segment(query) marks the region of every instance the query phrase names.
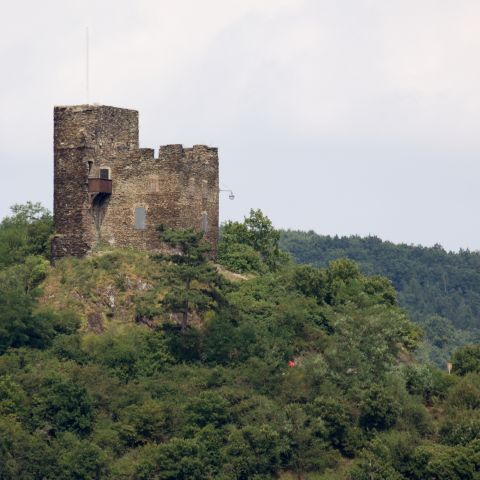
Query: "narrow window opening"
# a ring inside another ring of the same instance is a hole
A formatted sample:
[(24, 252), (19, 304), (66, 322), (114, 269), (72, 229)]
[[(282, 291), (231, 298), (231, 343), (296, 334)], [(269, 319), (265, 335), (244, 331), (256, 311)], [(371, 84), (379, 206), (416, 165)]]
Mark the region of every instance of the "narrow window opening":
[(88, 175), (90, 175), (92, 169), (93, 163), (93, 161), (88, 161)]
[(109, 169), (104, 168), (100, 168), (100, 179), (108, 180), (109, 178)]
[(208, 215), (205, 211), (203, 214), (202, 212), (201, 225), (201, 230), (205, 235), (208, 231)]
[(146, 211), (145, 207), (137, 207), (135, 208), (134, 219), (134, 228), (138, 230), (142, 230), (146, 229)]

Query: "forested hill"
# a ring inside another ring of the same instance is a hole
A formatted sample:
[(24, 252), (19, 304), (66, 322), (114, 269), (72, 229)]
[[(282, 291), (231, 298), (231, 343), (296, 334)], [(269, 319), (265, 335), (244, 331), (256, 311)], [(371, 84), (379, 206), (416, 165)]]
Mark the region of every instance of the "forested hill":
[(291, 253), (297, 262), (311, 264), (318, 267), (323, 267), (333, 260), (340, 258), (348, 258), (357, 262), (364, 274), (385, 276), (392, 281), (397, 291), (400, 305), (407, 309), (412, 319), (423, 326), (432, 347), (430, 358), (440, 364), (446, 360), (455, 346), (478, 341), (480, 322), (480, 253), (462, 250), (458, 253), (447, 252), (439, 245), (432, 247), (415, 246), (384, 241), (374, 236), (362, 238), (358, 236), (342, 237), (323, 236), (313, 232), (289, 231), (282, 231), (280, 244), (283, 249)]
[(51, 265), (49, 243), (53, 229), (51, 214), (38, 204), (14, 205), (11, 216), (0, 221), (0, 480), (479, 480), (480, 464), (480, 346), (463, 347), (452, 354), (452, 373), (415, 360), (422, 333), (398, 304), (396, 292), (387, 278), (362, 275), (356, 263), (347, 259), (331, 261), (326, 269), (296, 264), (279, 247), (280, 234), (258, 209), (243, 221), (224, 224), (216, 263), (212, 263), (202, 232), (157, 228), (165, 247), (163, 254), (100, 246), (86, 258), (65, 258)]

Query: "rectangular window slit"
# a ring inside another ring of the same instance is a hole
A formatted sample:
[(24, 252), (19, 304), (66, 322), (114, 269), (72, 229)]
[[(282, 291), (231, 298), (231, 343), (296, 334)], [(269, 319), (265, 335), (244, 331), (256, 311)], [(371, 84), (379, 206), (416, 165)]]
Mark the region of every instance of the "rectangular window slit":
[(201, 231), (206, 234), (208, 231), (208, 215), (205, 211), (202, 215), (201, 222)]
[(135, 229), (140, 230), (146, 229), (146, 211), (145, 207), (136, 207), (135, 210), (134, 219), (134, 223)]

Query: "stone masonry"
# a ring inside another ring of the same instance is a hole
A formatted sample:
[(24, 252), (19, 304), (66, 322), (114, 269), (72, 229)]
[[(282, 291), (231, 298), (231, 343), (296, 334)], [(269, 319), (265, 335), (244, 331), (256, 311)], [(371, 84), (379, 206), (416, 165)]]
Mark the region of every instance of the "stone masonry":
[(52, 245), (54, 259), (69, 255), (80, 257), (85, 255), (100, 243), (152, 251), (161, 249), (156, 228), (160, 223), (172, 228), (193, 228), (203, 231), (215, 252), (218, 240), (219, 205), (218, 158), (218, 149), (201, 145), (185, 148), (180, 145), (168, 145), (160, 147), (158, 158), (154, 158), (154, 149), (139, 148), (138, 111), (104, 106), (80, 105), (76, 106), (59, 106), (54, 108), (54, 212), (55, 234)]

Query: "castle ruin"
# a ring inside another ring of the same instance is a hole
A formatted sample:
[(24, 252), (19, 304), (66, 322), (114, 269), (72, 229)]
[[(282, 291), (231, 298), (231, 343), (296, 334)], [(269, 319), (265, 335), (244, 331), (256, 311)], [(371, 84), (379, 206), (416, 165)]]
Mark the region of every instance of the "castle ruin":
[(161, 248), (156, 227), (161, 224), (171, 228), (194, 228), (203, 232), (215, 252), (218, 240), (219, 204), (218, 149), (198, 144), (190, 148), (184, 148), (180, 145), (160, 146), (158, 158), (154, 158), (154, 150), (149, 148), (139, 148), (138, 111), (98, 105), (75, 105), (54, 107), (54, 213), (55, 235), (52, 244), (53, 258), (57, 259), (68, 255), (80, 257), (85, 255), (100, 243), (121, 247), (131, 247), (143, 250), (156, 250)]

